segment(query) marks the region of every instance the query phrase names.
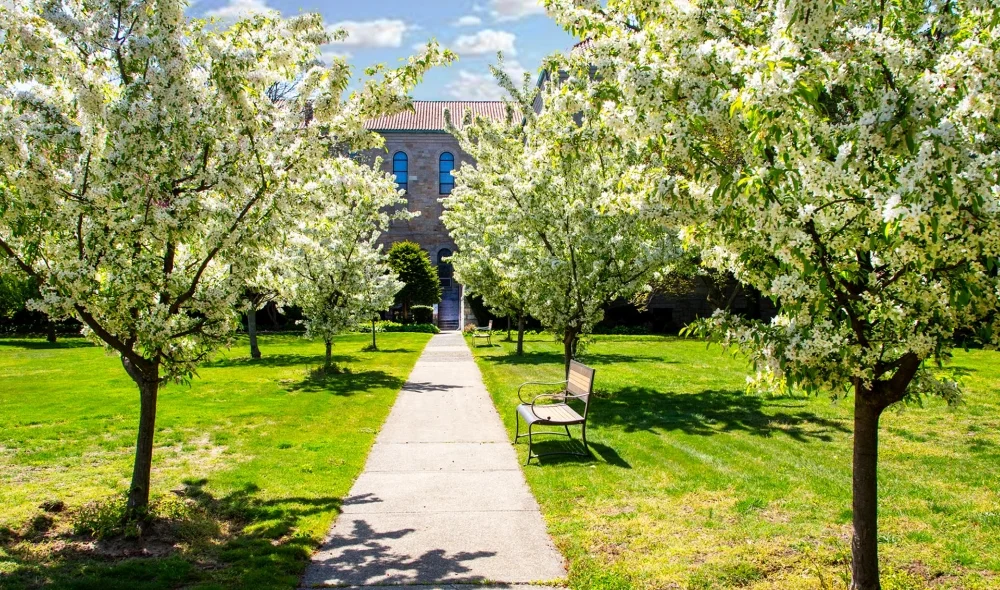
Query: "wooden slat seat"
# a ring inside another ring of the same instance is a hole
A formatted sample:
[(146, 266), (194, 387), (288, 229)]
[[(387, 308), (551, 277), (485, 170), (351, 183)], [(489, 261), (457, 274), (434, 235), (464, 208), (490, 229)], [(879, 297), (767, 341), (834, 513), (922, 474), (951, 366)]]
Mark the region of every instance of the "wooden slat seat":
[[(517, 406), (515, 413), (516, 426), (515, 445), (521, 437), (528, 437), (529, 441), (528, 457), (526, 463), (532, 459), (548, 455), (568, 455), (591, 456), (586, 441), (586, 421), (593, 389), (594, 369), (572, 360), (566, 381), (551, 383), (523, 383), (518, 390), (518, 397), (522, 403)], [(547, 453), (543, 455), (532, 454), (533, 435), (557, 435), (571, 437), (569, 425), (582, 425), (583, 453), (567, 452)], [(557, 393), (539, 394), (529, 401), (522, 397), (522, 391), (525, 387), (533, 385), (560, 385), (564, 388)], [(536, 432), (532, 430), (536, 426), (562, 426), (566, 433), (550, 431)], [(520, 423), (522, 419), (528, 427), (528, 434), (520, 434)], [(582, 413), (570, 405), (572, 402), (582, 407)]]
[(483, 338), (487, 340), (487, 345), (492, 347), (491, 336), (492, 332), (493, 320), (489, 320), (487, 327), (477, 327), (472, 334), (473, 341), (474, 345), (477, 338)]
[(556, 404), (535, 406), (533, 410), (531, 404), (522, 404), (517, 407), (517, 412), (527, 424), (554, 425), (568, 425), (581, 424), (584, 420), (583, 416), (567, 405), (563, 404)]

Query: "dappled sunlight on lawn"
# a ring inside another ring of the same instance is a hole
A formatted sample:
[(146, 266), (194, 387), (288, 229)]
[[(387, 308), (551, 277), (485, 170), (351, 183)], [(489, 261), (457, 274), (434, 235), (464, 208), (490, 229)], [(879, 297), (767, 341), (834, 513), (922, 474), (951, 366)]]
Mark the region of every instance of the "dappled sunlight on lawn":
[[(333, 361), (338, 371), (318, 371), (324, 364), (323, 344), (294, 335), (261, 336), (262, 359), (251, 360), (244, 341), (205, 365), (190, 385), (170, 385), (160, 395), (153, 474), (154, 513), (161, 516), (141, 540), (119, 539), (95, 540), (72, 533), (83, 505), (91, 502), (97, 516), (113, 513), (129, 482), (138, 408), (136, 389), (116, 358), (81, 339), (66, 339), (53, 346), (38, 340), (0, 339), (0, 486), (0, 573), (4, 588), (35, 587), (42, 579), (58, 584), (83, 575), (92, 588), (165, 588), (205, 583), (233, 587), (294, 587), (310, 556), (328, 530), (401, 386), (430, 336), (400, 333), (380, 335), (383, 351), (365, 352), (371, 336), (359, 334), (337, 337)], [(49, 514), (38, 506), (43, 500), (60, 501), (66, 506)]]
[[(524, 469), (558, 545), (569, 560), (571, 584), (575, 588), (678, 587), (824, 588), (845, 586), (850, 574), (852, 401), (802, 395), (758, 395), (744, 392), (749, 368), (744, 361), (697, 341), (655, 336), (593, 336), (579, 358), (596, 369), (595, 392), (589, 415), (590, 458), (547, 458)], [(965, 401), (954, 409), (935, 399), (883, 415), (880, 478), (883, 588), (996, 588), (1000, 583), (1000, 518), (996, 517), (1000, 496), (1000, 352), (957, 352), (952, 367), (964, 375)], [(488, 387), (512, 436), (517, 385), (526, 381), (558, 381), (562, 375), (561, 345), (550, 334), (528, 335), (524, 357), (513, 355), (513, 344), (496, 337), (496, 346), (473, 349)], [(541, 452), (582, 443), (563, 439), (537, 443)], [(527, 445), (517, 445), (523, 460)]]

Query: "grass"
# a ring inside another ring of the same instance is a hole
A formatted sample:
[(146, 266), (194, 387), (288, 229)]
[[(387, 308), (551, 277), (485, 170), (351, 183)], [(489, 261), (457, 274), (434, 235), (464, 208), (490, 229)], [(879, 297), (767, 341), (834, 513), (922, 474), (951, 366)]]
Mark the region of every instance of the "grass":
[[(323, 344), (292, 336), (262, 336), (263, 360), (251, 360), (245, 342), (209, 363), (190, 386), (170, 385), (160, 393), (152, 489), (170, 541), (108, 539), (94, 542), (71, 531), (83, 521), (98, 522), (116, 507), (93, 502), (122, 497), (129, 484), (138, 410), (138, 393), (117, 359), (81, 340), (66, 340), (53, 346), (38, 340), (0, 339), (0, 588), (213, 588), (294, 588), (311, 554), (338, 513), (341, 502), (357, 475), (399, 389), (430, 336), (424, 334), (396, 333), (379, 335), (380, 352), (361, 352), (370, 341), (369, 334), (338, 336), (333, 353), (341, 375), (313, 370), (323, 364)], [(48, 513), (39, 508), (43, 502), (64, 502), (65, 509)]]
[[(745, 394), (746, 363), (696, 342), (664, 337), (596, 336), (580, 359), (596, 368), (596, 397), (592, 403), (588, 439), (592, 442), (593, 460), (551, 459), (525, 468), (527, 479), (540, 504), (555, 542), (569, 561), (571, 585), (576, 588), (845, 588), (850, 575), (851, 399), (834, 402), (828, 397), (764, 397)], [(937, 399), (884, 414), (881, 424), (880, 523), (883, 588), (998, 588), (1000, 579), (1000, 352), (957, 352), (954, 364), (965, 377), (965, 404), (951, 409)], [(526, 381), (551, 381), (561, 379), (561, 345), (543, 335), (528, 338), (525, 357), (514, 357), (512, 342), (473, 348), (488, 388), (512, 436), (517, 384)], [(547, 451), (568, 443), (551, 442)], [(524, 460), (526, 444), (518, 450)]]

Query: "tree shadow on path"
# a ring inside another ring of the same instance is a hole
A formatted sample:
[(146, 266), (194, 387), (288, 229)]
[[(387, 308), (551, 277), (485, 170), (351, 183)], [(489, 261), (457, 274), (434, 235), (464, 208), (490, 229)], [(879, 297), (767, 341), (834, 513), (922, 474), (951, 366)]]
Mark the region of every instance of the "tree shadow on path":
[(411, 527), (397, 530), (377, 531), (369, 523), (359, 519), (353, 522), (350, 534), (335, 535), (327, 540), (304, 578), (304, 586), (334, 586), (422, 584), (435, 583), (481, 583), (487, 581), (481, 576), (473, 574), (470, 562), (497, 555), (490, 551), (462, 551), (448, 554), (447, 550), (436, 548), (410, 554), (395, 551), (391, 543), (417, 531)]

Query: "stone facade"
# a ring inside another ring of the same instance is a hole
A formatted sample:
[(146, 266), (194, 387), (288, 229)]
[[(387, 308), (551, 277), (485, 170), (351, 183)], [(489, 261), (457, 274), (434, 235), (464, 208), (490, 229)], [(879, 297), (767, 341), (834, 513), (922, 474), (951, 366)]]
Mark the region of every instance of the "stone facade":
[[(439, 169), (442, 153), (453, 155), (456, 169), (464, 163), (472, 163), (472, 159), (462, 150), (454, 137), (443, 131), (379, 131), (385, 139), (385, 150), (370, 154), (371, 159), (377, 156), (382, 157), (382, 169), (388, 173), (393, 173), (393, 158), (398, 152), (406, 155), (408, 180), (406, 190), (407, 210), (419, 215), (407, 221), (399, 220), (393, 221), (389, 231), (381, 239), (387, 249), (392, 243), (406, 240), (417, 242), (428, 254), (433, 264), (441, 264), (440, 255), (454, 252), (456, 247), (441, 219), (443, 208), (441, 201), (447, 194), (442, 194), (439, 179)], [(443, 328), (458, 329), (463, 323), (462, 287), (448, 277), (447, 267), (442, 267), (443, 298), (438, 307), (437, 324)]]
[(408, 183), (406, 193), (407, 209), (418, 216), (408, 221), (394, 221), (390, 231), (382, 239), (388, 244), (404, 240), (411, 240), (421, 245), (431, 256), (432, 262), (437, 263), (436, 255), (441, 248), (454, 251), (455, 246), (441, 219), (443, 208), (440, 199), (448, 195), (441, 194), (439, 180), (439, 165), (442, 154), (449, 153), (454, 156), (456, 168), (463, 162), (472, 162), (471, 158), (461, 150), (456, 139), (446, 132), (423, 132), (381, 132), (385, 139), (385, 151), (379, 154), (383, 159), (382, 167), (385, 172), (392, 173), (394, 155), (401, 152), (407, 155)]

